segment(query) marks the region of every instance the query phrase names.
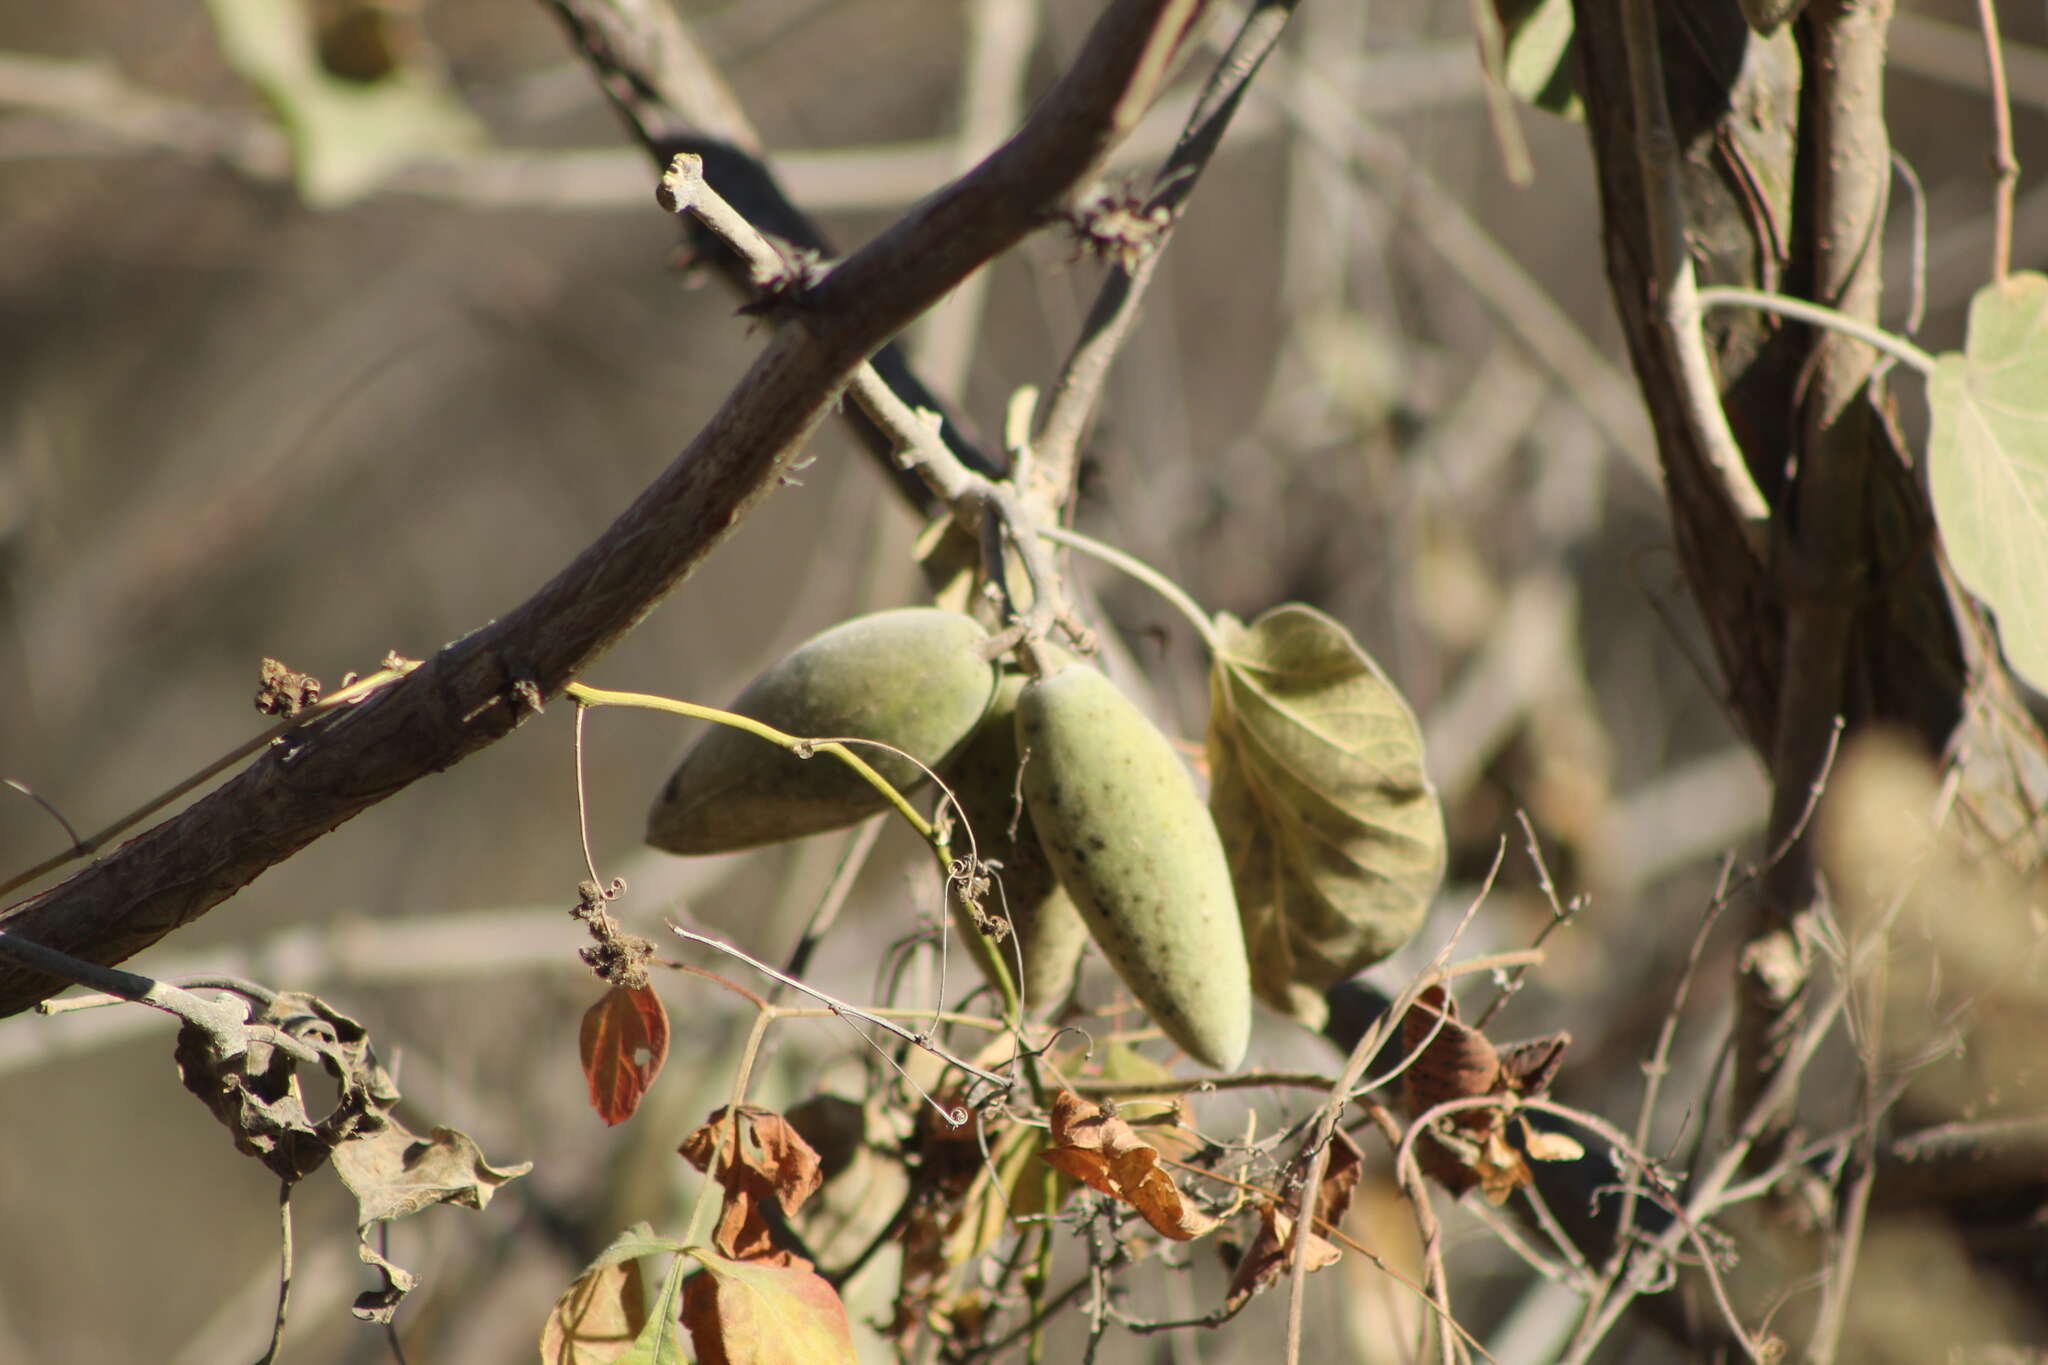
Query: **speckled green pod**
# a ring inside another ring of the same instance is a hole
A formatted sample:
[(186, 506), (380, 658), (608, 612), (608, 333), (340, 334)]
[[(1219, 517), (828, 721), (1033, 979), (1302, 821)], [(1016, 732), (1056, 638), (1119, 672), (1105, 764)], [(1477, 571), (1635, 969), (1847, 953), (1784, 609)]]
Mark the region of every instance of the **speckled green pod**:
[[(984, 656), (985, 630), (965, 615), (933, 608), (905, 608), (855, 618), (817, 635), (755, 679), (728, 709), (793, 735), (814, 738), (854, 737), (882, 741), (936, 768), (972, 731), (988, 709), (997, 681), (996, 667)], [(847, 826), (886, 808), (886, 797), (831, 754), (797, 757), (741, 729), (715, 724), (685, 756), (649, 811), (648, 843), (679, 855), (730, 852)], [(853, 751), (904, 792), (926, 781), (917, 765), (879, 749), (857, 745)]]
[(1203, 1064), (1226, 1070), (1241, 1062), (1249, 1040), (1251, 1001), (1247, 960), (1229, 869), (1218, 833), (1189, 773), (1163, 734), (1099, 671), (1074, 664), (1025, 685), (1017, 702), (1017, 739), (1026, 754), (1021, 785), (1042, 845), (1107, 959), (1166, 1034)]
[[(1041, 846), (1029, 811), (1017, 809), (1019, 758), (1014, 711), (1027, 678), (1015, 673), (1004, 676), (985, 720), (950, 762), (944, 774), (975, 837), (974, 847), (984, 861), (998, 864), (999, 891), (992, 888), (984, 908), (991, 916), (1009, 915), (1016, 944), (994, 945), (1014, 978), (1021, 959), (1025, 1003), (1040, 1013), (1058, 1006), (1068, 996), (1089, 932)], [(963, 855), (969, 847), (965, 834), (954, 833), (954, 854)]]

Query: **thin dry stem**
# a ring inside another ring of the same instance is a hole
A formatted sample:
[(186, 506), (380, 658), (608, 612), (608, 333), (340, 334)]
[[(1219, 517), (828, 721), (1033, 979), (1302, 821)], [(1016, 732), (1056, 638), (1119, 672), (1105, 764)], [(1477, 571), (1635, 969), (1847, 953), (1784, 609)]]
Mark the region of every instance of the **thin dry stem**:
[(1992, 167), (1996, 178), (1993, 201), (1992, 281), (2002, 283), (2009, 273), (2017, 185), (2021, 170), (2015, 154), (2005, 60), (1994, 0), (1977, 0), (1977, 11), (1984, 44), (1993, 130)]
[(1113, 262), (1049, 399), (1037, 440), (1033, 443), (1034, 471), (1026, 496), (1037, 514), (1050, 521), (1074, 494), (1080, 448), (1094, 417), (1110, 368), (1129, 335), (1142, 300), (1179, 217), (1255, 77), (1282, 34), (1298, 0), (1265, 0), (1251, 8), (1206, 84), (1174, 150), (1154, 178), (1150, 194), (1133, 215), (1149, 234), (1134, 256)]
[[(719, 939), (671, 923), (669, 927), (677, 936), (734, 957), (781, 984), (819, 1001), (834, 1014), (869, 1023), (931, 1054), (948, 1065), (1005, 1094), (1012, 1084), (1008, 1078), (984, 1070), (956, 1056), (933, 1040), (928, 1032), (909, 1029), (884, 1016), (851, 1004), (786, 974)], [(956, 1124), (965, 1120), (948, 1115)], [(769, 1005), (767, 1009), (779, 1012), (779, 1007)], [(923, 1017), (933, 1017), (926, 1010)]]

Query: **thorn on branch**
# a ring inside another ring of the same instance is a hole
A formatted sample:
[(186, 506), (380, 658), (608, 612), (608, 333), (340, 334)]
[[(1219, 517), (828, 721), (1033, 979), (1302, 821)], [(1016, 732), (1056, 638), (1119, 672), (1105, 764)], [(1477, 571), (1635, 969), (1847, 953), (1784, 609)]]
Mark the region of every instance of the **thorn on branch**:
[(757, 296), (736, 310), (739, 316), (764, 317), (773, 320), (810, 307), (811, 294), (829, 273), (829, 263), (816, 251), (785, 246), (779, 265), (755, 261), (750, 273)]

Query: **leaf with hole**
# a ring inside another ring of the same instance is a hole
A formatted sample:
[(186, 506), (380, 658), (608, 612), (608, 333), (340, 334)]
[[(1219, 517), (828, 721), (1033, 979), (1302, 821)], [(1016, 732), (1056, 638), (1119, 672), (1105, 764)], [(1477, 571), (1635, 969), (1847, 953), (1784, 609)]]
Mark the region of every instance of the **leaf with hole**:
[(2006, 657), (2013, 669), (2037, 689), (2048, 690), (2048, 276), (2023, 272), (1981, 289), (1972, 301), (1964, 351), (1939, 356), (1930, 386), (1929, 478), (1935, 514), (1949, 558), (1964, 585), (1995, 612)]
[(651, 985), (634, 988), (615, 986), (585, 1013), (580, 1030), (580, 1053), (593, 1107), (609, 1126), (630, 1117), (664, 1065), (669, 1043), (669, 1026), (665, 1009)]
[(1324, 1020), (1323, 990), (1396, 951), (1419, 929), (1444, 869), (1445, 839), (1440, 803), (1424, 772), (1420, 730), (1405, 700), (1340, 623), (1306, 606), (1288, 603), (1263, 614), (1249, 627), (1226, 615), (1218, 618), (1207, 751), (1212, 774), (1211, 808), (1228, 854), (1257, 993), (1269, 1004), (1315, 1028)]

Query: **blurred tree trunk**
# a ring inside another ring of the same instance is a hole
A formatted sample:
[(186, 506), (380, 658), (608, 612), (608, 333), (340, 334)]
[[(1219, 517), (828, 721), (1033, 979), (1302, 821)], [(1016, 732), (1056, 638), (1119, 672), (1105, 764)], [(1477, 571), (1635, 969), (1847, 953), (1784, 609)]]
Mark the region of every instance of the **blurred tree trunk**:
[[(1625, 25), (1621, 7), (1577, 0), (1578, 41), (1589, 138), (1597, 165), (1609, 279), (1659, 446), (1677, 548), (1718, 662), (1731, 718), (1770, 770), (1775, 792), (1766, 846), (1773, 856), (1747, 924), (1737, 1042), (1736, 1114), (1760, 1097), (1801, 1020), (1814, 958), (1813, 922), (1824, 893), (1806, 832), (1816, 786), (1830, 771), (1839, 717), (1842, 744), (1877, 726), (1902, 731), (1958, 774), (1957, 824), (1973, 852), (2031, 869), (2042, 861), (2048, 745), (2004, 669), (1982, 613), (1958, 590), (1938, 550), (1924, 481), (1900, 432), (1875, 350), (1838, 335), (1751, 310), (1708, 313), (1704, 329), (1720, 405), (1765, 515), (1715, 460), (1713, 423), (1703, 423), (1664, 311), (1686, 262), (1701, 284), (1735, 284), (1816, 301), (1877, 325), (1890, 156), (1882, 98), (1888, 1), (1816, 0), (1770, 35), (1755, 33), (1735, 0), (1640, 5)], [(1682, 262), (1659, 252), (1658, 157), (1673, 155)], [(2038, 1200), (2011, 1206), (2024, 1219)]]

